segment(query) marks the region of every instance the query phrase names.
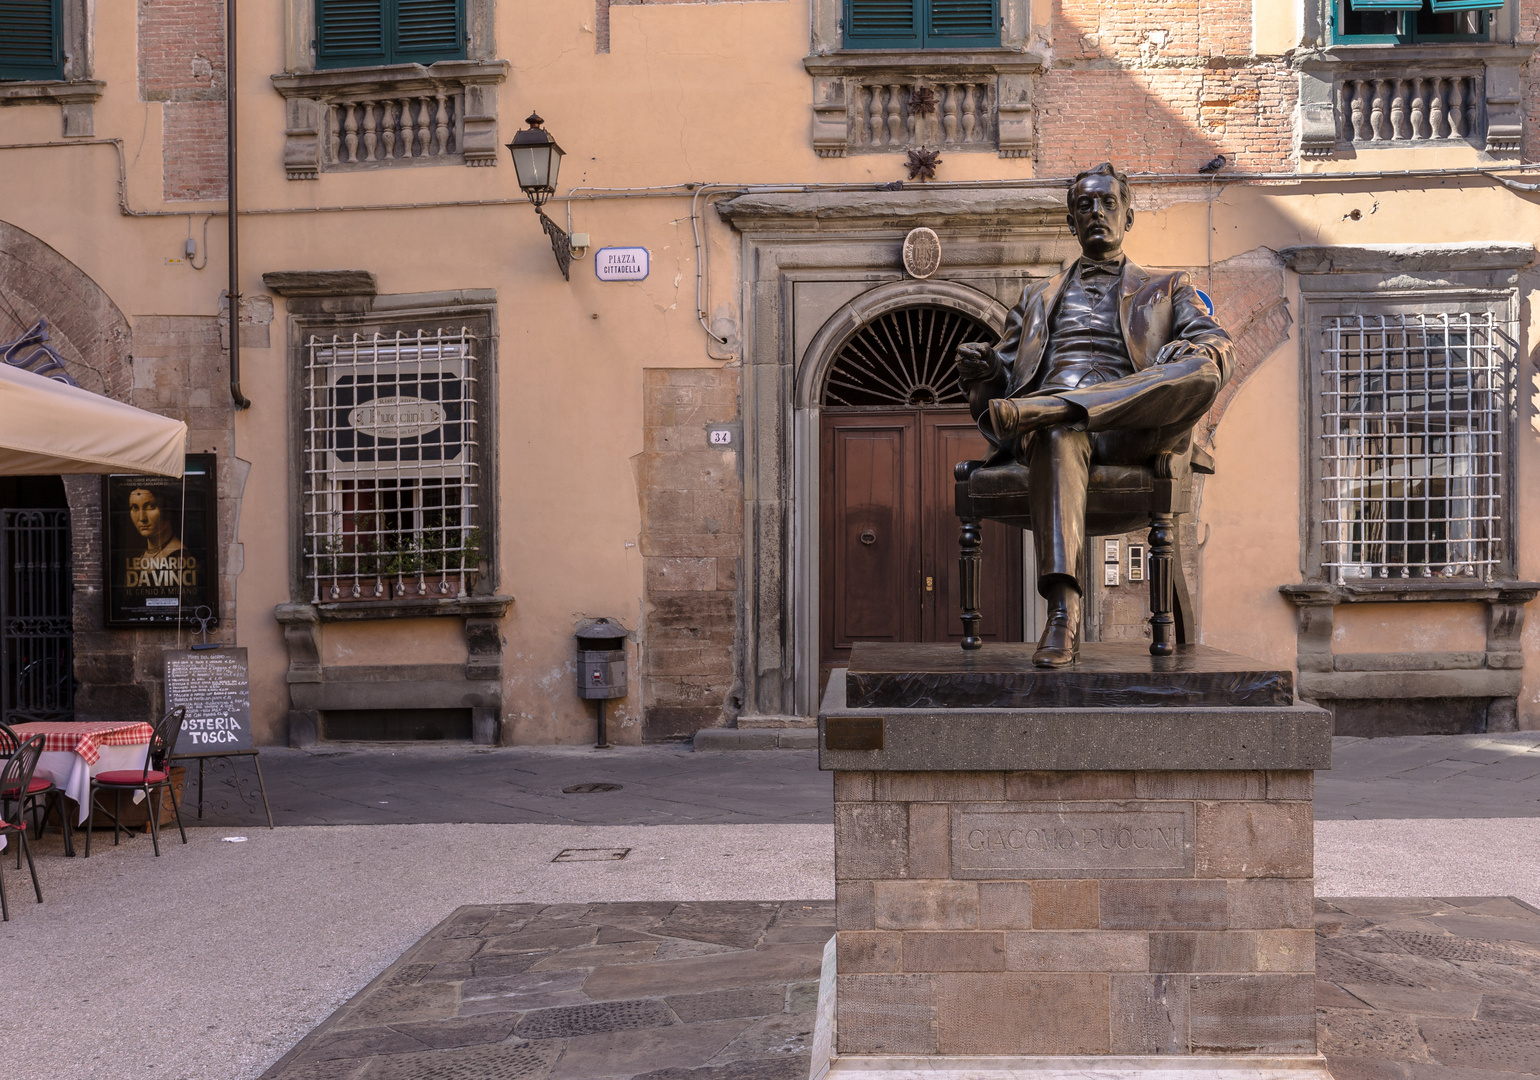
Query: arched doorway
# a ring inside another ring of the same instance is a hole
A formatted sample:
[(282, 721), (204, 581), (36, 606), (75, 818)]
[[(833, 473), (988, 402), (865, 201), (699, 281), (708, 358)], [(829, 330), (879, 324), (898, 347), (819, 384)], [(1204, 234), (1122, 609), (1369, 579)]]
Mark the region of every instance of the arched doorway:
[[(820, 588), (820, 686), (832, 668), (847, 662), (853, 642), (961, 642), (957, 571), (957, 521), (953, 507), (953, 467), (958, 461), (981, 457), (987, 449), (957, 385), (955, 350), (964, 342), (994, 342), (998, 335), (982, 321), (953, 307), (919, 304), (890, 310), (861, 325), (836, 351), (820, 390)], [(994, 523), (985, 523), (984, 622), (986, 640), (1022, 641), (1023, 603), (1022, 533)]]

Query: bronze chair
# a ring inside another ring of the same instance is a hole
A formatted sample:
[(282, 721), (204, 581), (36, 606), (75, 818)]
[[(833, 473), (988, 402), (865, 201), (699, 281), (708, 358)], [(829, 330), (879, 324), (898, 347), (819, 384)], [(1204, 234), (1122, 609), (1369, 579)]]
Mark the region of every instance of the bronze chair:
[[(1087, 500), (1087, 538), (1091, 538), (1149, 527), (1149, 550), (1146, 573), (1149, 582), (1152, 636), (1149, 653), (1156, 656), (1171, 656), (1175, 643), (1190, 644), (1194, 630), (1194, 613), (1179, 553), (1178, 515), (1192, 512), (1194, 473), (1214, 474), (1213, 458), (1194, 445), (1184, 453), (1162, 453), (1145, 466), (1092, 465)], [(1015, 462), (986, 468), (981, 461), (959, 462), (954, 471), (956, 513), (961, 520), (960, 573), (964, 650), (980, 649), (982, 544), (981, 523), (986, 519), (1028, 530), (1032, 529), (1026, 466)]]

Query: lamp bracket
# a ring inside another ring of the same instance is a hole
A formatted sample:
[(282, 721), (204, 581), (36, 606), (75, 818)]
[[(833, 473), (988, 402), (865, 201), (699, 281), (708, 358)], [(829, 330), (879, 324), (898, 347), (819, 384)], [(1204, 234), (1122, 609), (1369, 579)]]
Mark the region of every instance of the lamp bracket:
[(570, 266), (574, 255), (569, 234), (565, 231), (544, 213), (542, 208), (537, 207), (537, 215), (540, 219), (544, 231), (551, 241), (553, 253), (564, 278), (570, 282)]

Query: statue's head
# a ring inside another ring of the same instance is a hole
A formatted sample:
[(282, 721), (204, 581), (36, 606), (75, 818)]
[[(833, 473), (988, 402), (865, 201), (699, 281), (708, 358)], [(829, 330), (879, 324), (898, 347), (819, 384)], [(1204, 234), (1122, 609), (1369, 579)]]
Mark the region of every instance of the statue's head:
[(1133, 226), (1133, 214), (1128, 179), (1109, 163), (1105, 162), (1077, 175), (1070, 185), (1067, 194), (1068, 220), (1087, 256), (1100, 261), (1120, 255), (1124, 233)]

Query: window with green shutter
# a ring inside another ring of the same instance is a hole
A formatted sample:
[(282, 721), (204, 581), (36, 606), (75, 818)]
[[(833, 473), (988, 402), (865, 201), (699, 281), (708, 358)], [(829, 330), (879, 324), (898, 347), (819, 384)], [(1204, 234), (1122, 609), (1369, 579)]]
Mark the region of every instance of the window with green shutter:
[(437, 61), (465, 58), (464, 0), (317, 0), (316, 21), (317, 66), (324, 68), (356, 67), (403, 63), (431, 64)]
[(1332, 0), (1330, 19), (1333, 42), (1355, 44), (1403, 44), (1452, 41), (1479, 41), (1488, 39), (1489, 14), (1504, 7), (1504, 0)]
[(63, 78), (62, 31), (62, 0), (0, 0), (0, 80), (54, 80)]
[(999, 45), (998, 0), (845, 0), (844, 31), (843, 39), (846, 47), (854, 49), (943, 49)]

